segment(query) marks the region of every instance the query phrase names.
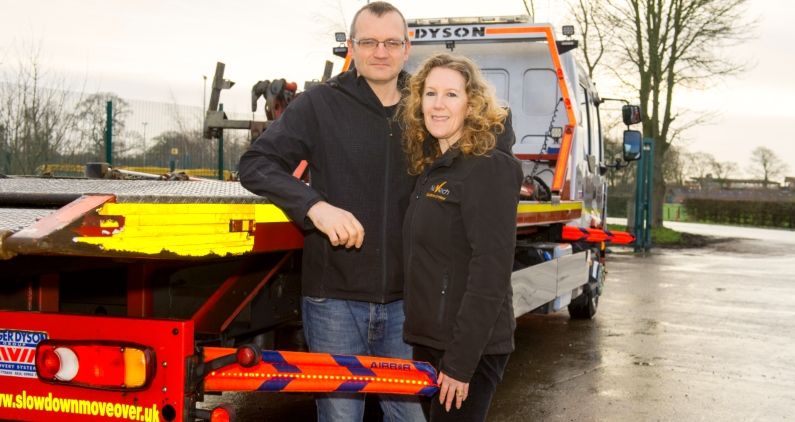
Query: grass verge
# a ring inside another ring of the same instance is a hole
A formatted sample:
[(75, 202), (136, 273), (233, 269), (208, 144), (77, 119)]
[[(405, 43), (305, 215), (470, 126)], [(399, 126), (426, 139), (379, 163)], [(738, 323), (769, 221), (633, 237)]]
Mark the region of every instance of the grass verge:
[[(662, 227), (652, 229), (652, 247), (684, 248), (703, 247), (718, 239), (709, 238), (711, 237), (679, 232), (668, 228)], [(625, 225), (608, 224), (608, 230), (624, 231), (628, 231)]]

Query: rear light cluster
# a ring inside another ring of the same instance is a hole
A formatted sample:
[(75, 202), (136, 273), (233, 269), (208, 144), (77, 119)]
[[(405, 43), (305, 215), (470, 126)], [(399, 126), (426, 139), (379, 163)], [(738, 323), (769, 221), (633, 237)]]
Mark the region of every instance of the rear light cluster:
[(194, 410), (194, 418), (190, 418), (190, 420), (197, 420), (213, 422), (232, 422), (236, 420), (236, 416), (233, 408), (222, 405), (211, 409), (202, 409), (198, 408)]
[(155, 370), (155, 352), (150, 348), (135, 344), (110, 342), (45, 340), (39, 343), (36, 350), (36, 368), (38, 377), (44, 381), (55, 383), (100, 389), (122, 391), (131, 391), (145, 389), (153, 378)]

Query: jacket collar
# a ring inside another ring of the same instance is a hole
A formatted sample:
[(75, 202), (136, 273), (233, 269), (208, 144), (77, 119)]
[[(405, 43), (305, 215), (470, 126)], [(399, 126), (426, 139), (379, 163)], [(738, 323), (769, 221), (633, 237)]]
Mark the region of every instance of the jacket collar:
[[(426, 172), (429, 172), (437, 168), (444, 167), (451, 167), (454, 161), (462, 154), (459, 148), (451, 147), (444, 154), (439, 157), (431, 164), (427, 167)], [(434, 139), (430, 138), (425, 142), (438, 142)]]
[[(370, 87), (365, 78), (359, 75), (355, 68), (337, 75), (326, 82), (331, 86), (339, 89), (366, 104), (371, 106), (380, 111), (383, 111), (383, 106), (380, 101)], [(401, 97), (405, 94), (404, 89), (407, 85), (410, 75), (405, 71), (401, 71), (398, 76), (398, 89), (401, 93)]]
[[(401, 91), (407, 87), (408, 81), (410, 79), (410, 75), (405, 70), (401, 70), (398, 76), (397, 84), (397, 88)], [(364, 84), (369, 87), (369, 84), (367, 84), (365, 79), (363, 76), (359, 75), (356, 69), (353, 69), (345, 73), (352, 72), (356, 75), (356, 80), (358, 85), (361, 86)]]

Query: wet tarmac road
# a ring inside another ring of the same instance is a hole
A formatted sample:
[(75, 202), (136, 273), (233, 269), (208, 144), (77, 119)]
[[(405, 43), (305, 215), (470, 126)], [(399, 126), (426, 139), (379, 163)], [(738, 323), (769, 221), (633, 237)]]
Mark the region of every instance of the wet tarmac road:
[[(749, 421), (795, 420), (795, 232), (773, 232), (774, 243), (764, 230), (761, 235), (718, 243), (704, 249), (682, 250), (656, 250), (648, 257), (637, 256), (626, 250), (617, 250), (610, 256), (608, 280), (594, 321), (570, 321), (566, 312), (550, 315), (532, 315), (519, 318), (516, 336), (517, 346), (493, 403), (489, 421), (673, 421), (726, 420)], [(297, 421), (314, 420), (314, 407), (308, 395), (261, 395), (257, 397), (250, 395), (224, 395), (222, 400), (236, 404), (241, 420)], [(369, 411), (366, 420), (380, 420), (376, 412)], [(718, 228), (719, 234), (731, 237), (732, 231)]]

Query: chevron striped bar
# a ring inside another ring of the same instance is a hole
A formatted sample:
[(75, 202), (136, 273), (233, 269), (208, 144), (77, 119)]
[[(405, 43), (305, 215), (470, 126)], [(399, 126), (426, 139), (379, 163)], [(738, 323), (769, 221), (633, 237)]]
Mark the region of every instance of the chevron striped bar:
[(609, 242), (615, 244), (628, 244), (635, 241), (635, 237), (631, 233), (620, 231), (614, 231), (580, 227), (574, 226), (562, 226), (561, 239), (571, 241), (583, 241), (592, 243)]
[[(367, 356), (338, 355), (325, 353), (313, 353), (264, 350), (262, 354), (262, 361), (253, 367), (246, 368), (233, 364), (211, 373), (204, 379), (204, 392), (238, 391), (382, 393), (431, 396), (438, 390), (435, 369), (428, 363), (408, 360)], [(208, 348), (204, 349), (206, 361), (222, 356), (234, 354), (236, 349), (226, 348)]]

